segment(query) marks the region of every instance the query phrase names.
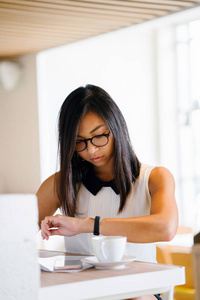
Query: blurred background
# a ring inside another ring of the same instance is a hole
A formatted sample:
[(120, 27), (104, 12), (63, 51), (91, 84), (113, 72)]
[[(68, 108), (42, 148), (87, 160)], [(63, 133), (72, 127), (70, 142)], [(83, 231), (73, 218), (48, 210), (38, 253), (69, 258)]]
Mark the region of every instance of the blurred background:
[(0, 193), (35, 193), (44, 180), (58, 169), (57, 150), (57, 119), (60, 106), (68, 94), (74, 89), (89, 83), (97, 85), (105, 89), (117, 103), (126, 118), (134, 150), (142, 163), (165, 166), (173, 173), (176, 183), (176, 197), (179, 208), (180, 226), (190, 227), (194, 233), (200, 231), (200, 56), (200, 1), (160, 1), (156, 0), (146, 1), (17, 1), (0, 1)]

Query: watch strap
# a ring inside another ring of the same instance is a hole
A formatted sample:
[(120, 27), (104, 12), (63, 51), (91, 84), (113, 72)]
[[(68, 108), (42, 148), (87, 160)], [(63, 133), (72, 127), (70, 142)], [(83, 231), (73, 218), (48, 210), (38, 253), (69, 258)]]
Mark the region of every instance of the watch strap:
[(99, 235), (100, 233), (99, 234), (100, 220), (100, 216), (96, 216), (94, 222), (94, 229), (93, 234), (95, 235)]

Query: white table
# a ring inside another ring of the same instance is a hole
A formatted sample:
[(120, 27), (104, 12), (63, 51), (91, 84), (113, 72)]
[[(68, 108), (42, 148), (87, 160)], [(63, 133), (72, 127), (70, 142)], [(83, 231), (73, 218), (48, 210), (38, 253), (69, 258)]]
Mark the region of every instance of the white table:
[[(94, 300), (103, 299), (126, 299), (144, 295), (163, 293), (163, 300), (173, 300), (173, 287), (176, 285), (180, 285), (185, 283), (185, 272), (184, 267), (175, 266), (160, 264), (155, 264), (135, 261), (129, 264), (124, 269), (106, 270), (98, 270), (94, 268), (77, 273), (50, 273), (42, 271), (41, 274), (41, 286), (39, 294), (39, 300), (68, 300), (96, 299)], [(58, 251), (54, 254), (58, 255)]]

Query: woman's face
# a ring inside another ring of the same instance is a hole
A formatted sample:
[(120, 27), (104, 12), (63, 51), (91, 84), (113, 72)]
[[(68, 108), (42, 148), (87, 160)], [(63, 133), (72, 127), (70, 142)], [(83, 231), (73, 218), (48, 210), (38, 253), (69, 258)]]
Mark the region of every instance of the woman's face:
[[(77, 152), (80, 156), (80, 157), (94, 165), (96, 168), (101, 167), (107, 166), (108, 165), (112, 165), (113, 161), (114, 147), (114, 139), (112, 134), (111, 132), (108, 138), (108, 142), (105, 146), (99, 147), (94, 145), (89, 141), (87, 141), (87, 148), (81, 152)], [(80, 121), (78, 130), (77, 141), (79, 141), (83, 139), (93, 138), (95, 136), (103, 134), (108, 134), (109, 130), (106, 124), (103, 119), (96, 114), (92, 112), (87, 112)]]

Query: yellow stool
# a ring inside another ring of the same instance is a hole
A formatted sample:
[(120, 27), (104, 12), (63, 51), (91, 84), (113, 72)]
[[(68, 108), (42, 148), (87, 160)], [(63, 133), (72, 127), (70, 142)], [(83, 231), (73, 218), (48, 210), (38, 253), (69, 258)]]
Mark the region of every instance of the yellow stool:
[(181, 246), (178, 250), (178, 247), (173, 247), (175, 248), (171, 248), (171, 253), (172, 263), (175, 265), (183, 266), (185, 267), (185, 271), (186, 281), (185, 285), (177, 286), (174, 287), (174, 299), (177, 300), (194, 300), (195, 298), (195, 291), (193, 275), (193, 269), (192, 256), (191, 249), (186, 249), (185, 247), (185, 252), (180, 252), (184, 250)]
[(176, 286), (174, 289), (174, 300), (194, 300), (195, 298), (195, 289), (193, 288), (188, 288), (184, 286)]

